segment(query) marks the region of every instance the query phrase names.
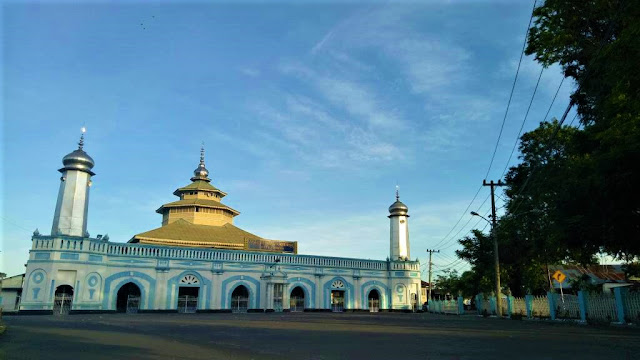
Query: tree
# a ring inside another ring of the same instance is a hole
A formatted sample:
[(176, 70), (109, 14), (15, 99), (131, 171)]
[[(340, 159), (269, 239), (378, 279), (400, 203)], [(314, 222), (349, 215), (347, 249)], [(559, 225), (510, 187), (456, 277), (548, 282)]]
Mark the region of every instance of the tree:
[(548, 0), (534, 11), (535, 21), (530, 31), (526, 53), (531, 54), (544, 66), (558, 64), (562, 66), (565, 76), (574, 79), (578, 85), (572, 96), (584, 127), (570, 152), (565, 155), (571, 160), (565, 164), (566, 171), (559, 173), (561, 179), (566, 185), (554, 205), (563, 222), (556, 225), (565, 229), (565, 235), (578, 229), (582, 242), (591, 250), (597, 248), (629, 261), (640, 254), (640, 242), (634, 240), (640, 238), (640, 193), (636, 188), (640, 181), (640, 68), (636, 60), (640, 58), (640, 6), (635, 0)]
[[(538, 292), (549, 288), (549, 281), (545, 280), (548, 264), (561, 262), (594, 263), (596, 254), (605, 252), (631, 263), (640, 255), (640, 176), (640, 37), (640, 7), (637, 0), (547, 0), (534, 10), (535, 20), (529, 34), (526, 51), (544, 66), (558, 64), (563, 68), (565, 76), (574, 80), (577, 86), (571, 97), (572, 104), (576, 105), (582, 129), (563, 125), (558, 121), (544, 122), (536, 129), (522, 135), (519, 149), (521, 162), (510, 169), (506, 177), (506, 213), (498, 222), (496, 230), (499, 241), (502, 283), (510, 287), (514, 294), (526, 291)], [(470, 262), (480, 291), (490, 291), (493, 278), (493, 250), (487, 236), (476, 230), (473, 235), (459, 240), (463, 248), (457, 252), (457, 256)]]
[(438, 275), (435, 280), (435, 285), (436, 283), (437, 288), (441, 290), (443, 294), (450, 294), (455, 297), (457, 294), (459, 286), (459, 278), (458, 274), (456, 270), (445, 270), (443, 275)]

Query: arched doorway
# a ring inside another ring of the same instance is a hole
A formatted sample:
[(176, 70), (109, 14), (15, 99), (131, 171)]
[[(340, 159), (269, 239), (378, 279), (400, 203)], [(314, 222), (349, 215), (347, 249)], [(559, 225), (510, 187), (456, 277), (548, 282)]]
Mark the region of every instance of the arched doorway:
[(379, 292), (375, 289), (373, 289), (369, 292), (368, 299), (368, 303), (370, 312), (379, 312), (380, 306), (380, 296)]
[(198, 300), (199, 298), (201, 281), (195, 274), (185, 274), (180, 280), (178, 284), (179, 285), (178, 292), (178, 301), (177, 310), (181, 313), (195, 313), (198, 308)]
[(140, 301), (141, 293), (140, 289), (135, 283), (129, 282), (120, 288), (117, 293), (116, 310), (121, 313), (137, 313), (140, 305)]
[(346, 286), (343, 280), (337, 279), (331, 283), (331, 291), (330, 295), (331, 305), (331, 310), (334, 312), (344, 312), (345, 296), (345, 291)]
[(249, 298), (249, 293), (247, 287), (240, 285), (233, 290), (231, 297), (231, 306), (232, 312), (247, 312), (248, 308)]
[(68, 314), (71, 309), (74, 291), (70, 285), (61, 285), (56, 288), (53, 309), (53, 315), (63, 315)]
[(332, 290), (331, 293), (331, 308), (332, 312), (343, 312), (344, 310), (344, 291), (342, 290)]
[(291, 292), (290, 297), (290, 311), (295, 312), (299, 312), (304, 311), (304, 307), (305, 295), (303, 290), (300, 286), (296, 286)]

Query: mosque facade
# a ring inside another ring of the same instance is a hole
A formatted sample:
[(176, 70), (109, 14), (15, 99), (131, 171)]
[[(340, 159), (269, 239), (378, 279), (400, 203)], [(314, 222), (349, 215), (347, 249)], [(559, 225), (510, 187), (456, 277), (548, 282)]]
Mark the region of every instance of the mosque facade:
[(236, 227), (232, 220), (240, 213), (221, 202), (226, 193), (213, 186), (205, 165), (204, 149), (191, 183), (174, 191), (179, 200), (162, 205), (157, 211), (162, 217), (162, 225), (158, 228), (135, 235), (127, 242), (113, 242), (106, 236), (91, 237), (87, 231), (89, 194), (92, 183), (94, 161), (84, 150), (84, 135), (77, 149), (64, 157), (58, 196), (50, 236), (34, 232), (23, 284), (20, 312), (63, 314), (77, 312), (254, 312), (287, 311), (416, 311), (423, 300), (420, 289), (420, 263), (410, 260), (408, 209), (399, 199), (399, 195), (389, 209), (390, 233), (390, 254), (386, 261), (298, 254), (297, 242), (265, 239)]

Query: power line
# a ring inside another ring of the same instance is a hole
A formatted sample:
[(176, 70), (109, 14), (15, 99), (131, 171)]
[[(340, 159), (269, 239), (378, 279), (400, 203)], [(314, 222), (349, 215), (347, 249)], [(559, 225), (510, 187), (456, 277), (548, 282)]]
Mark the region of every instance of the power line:
[[(544, 67), (542, 67), (536, 82), (531, 98), (521, 125), (512, 149), (510, 154), (506, 162), (505, 167), (500, 178), (501, 180), (507, 170), (510, 161), (514, 153), (518, 143), (531, 108), (544, 70)], [(554, 98), (555, 101), (555, 95)], [(557, 96), (557, 91), (556, 94)]]
[(473, 198), (464, 211), (456, 223), (448, 233), (444, 236), (442, 240), (441, 240), (435, 245), (436, 247), (448, 238), (448, 237), (451, 233), (457, 226), (467, 213), (469, 209), (477, 197), (480, 192), (482, 188), (482, 186), (480, 186), (477, 191)]
[[(443, 247), (445, 245), (450, 244), (457, 239), (458, 234), (471, 222), (472, 218), (473, 217), (469, 217), (469, 218), (465, 224), (452, 236), (446, 241), (441, 244), (441, 249), (445, 249), (450, 247), (451, 245)], [(489, 194), (487, 196), (477, 209), (479, 210), (486, 203), (489, 198)], [(469, 206), (466, 210), (465, 214), (466, 213), (468, 216), (469, 212), (468, 213)]]
[(0, 216), (0, 218), (8, 223), (13, 225), (17, 227), (26, 231), (31, 232), (32, 230), (27, 229), (24, 227), (2, 216)]
[[(522, 48), (515, 75), (504, 116), (500, 129), (499, 134), (492, 157), (485, 176), (485, 180), (487, 178), (493, 164), (499, 143), (504, 127), (517, 80), (527, 42), (527, 37), (533, 17), (533, 13), (536, 5), (537, 0), (534, 0), (533, 6), (525, 34)], [(455, 229), (463, 218), (468, 214), (468, 211), (482, 189), (481, 185), (472, 199), (458, 220), (448, 233), (434, 246), (436, 247), (444, 242)]]
[(531, 24), (533, 18), (537, 0), (534, 0), (534, 2), (526, 32), (525, 33), (524, 39), (520, 56), (514, 79), (510, 93), (505, 112), (499, 133), (489, 165), (486, 173), (484, 177), (486, 179), (489, 174), (496, 155), (497, 151), (508, 113), (512, 99), (519, 72), (524, 54), (527, 42), (527, 38)]
[[(526, 116), (525, 116), (519, 132), (515, 142), (508, 160), (507, 161), (503, 170), (502, 174), (499, 178), (503, 178), (506, 173), (509, 166), (509, 162), (511, 159), (519, 141), (523, 126), (526, 120)], [(563, 77), (560, 83), (557, 88), (552, 100), (542, 121), (542, 122), (546, 121), (551, 110), (562, 86), (564, 82), (565, 78)], [(498, 195), (503, 201), (507, 201), (506, 200)], [(538, 83), (539, 81), (541, 79), (538, 79)], [(531, 106), (531, 102), (529, 106)], [(542, 69), (541, 72), (542, 75)], [(528, 115), (528, 109), (527, 112)], [(532, 99), (533, 101), (533, 96)]]

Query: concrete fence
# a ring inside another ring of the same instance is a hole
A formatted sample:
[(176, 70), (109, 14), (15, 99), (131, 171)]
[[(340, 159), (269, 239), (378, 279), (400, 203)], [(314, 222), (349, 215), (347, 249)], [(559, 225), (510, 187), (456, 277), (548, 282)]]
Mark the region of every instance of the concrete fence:
[(428, 311), (432, 313), (451, 314), (459, 315), (463, 315), (465, 312), (464, 308), (463, 297), (459, 296), (457, 299), (445, 300), (430, 300), (428, 307)]
[[(581, 291), (576, 295), (563, 295), (549, 292), (546, 296), (539, 296), (527, 295), (521, 298), (502, 295), (501, 300), (503, 316), (508, 318), (517, 317), (532, 319), (537, 318), (556, 320), (572, 320), (585, 323), (590, 322), (596, 323), (633, 324), (640, 324), (640, 292), (631, 292), (626, 288), (615, 288), (613, 294), (603, 293), (589, 293)], [(475, 298), (476, 307), (478, 315), (496, 315), (496, 297), (478, 293)]]

